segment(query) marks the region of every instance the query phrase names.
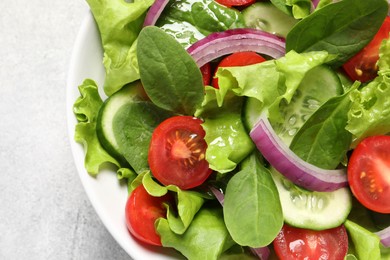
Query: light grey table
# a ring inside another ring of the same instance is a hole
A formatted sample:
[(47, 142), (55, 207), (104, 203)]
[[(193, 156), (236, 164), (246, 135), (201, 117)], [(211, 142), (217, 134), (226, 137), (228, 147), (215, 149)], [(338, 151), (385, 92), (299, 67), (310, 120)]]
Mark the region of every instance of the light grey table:
[(91, 205), (82, 187), (73, 162), (67, 134), (65, 100), (67, 71), (71, 52), (79, 27), (88, 10), (88, 6), (85, 0), (0, 0), (0, 189), (0, 259), (113, 259), (130, 259), (103, 226)]

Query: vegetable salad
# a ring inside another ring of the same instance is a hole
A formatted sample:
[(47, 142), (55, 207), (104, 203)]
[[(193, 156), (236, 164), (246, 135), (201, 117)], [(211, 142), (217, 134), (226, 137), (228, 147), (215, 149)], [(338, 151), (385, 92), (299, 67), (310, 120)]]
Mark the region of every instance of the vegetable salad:
[(188, 259), (269, 259), (390, 259), (390, 135), (390, 69), (390, 23), (387, 0), (297, 1), (276, 0), (266, 1), (244, 0), (162, 0), (107, 1), (87, 0), (99, 30), (104, 53), (105, 80), (102, 94), (93, 79), (86, 79), (79, 87), (80, 95), (73, 107), (78, 122), (75, 129), (75, 140), (85, 145), (85, 168), (92, 175), (97, 175), (102, 164), (111, 163), (117, 168), (117, 176), (128, 183), (128, 201), (123, 211), (130, 236), (148, 244), (175, 249)]

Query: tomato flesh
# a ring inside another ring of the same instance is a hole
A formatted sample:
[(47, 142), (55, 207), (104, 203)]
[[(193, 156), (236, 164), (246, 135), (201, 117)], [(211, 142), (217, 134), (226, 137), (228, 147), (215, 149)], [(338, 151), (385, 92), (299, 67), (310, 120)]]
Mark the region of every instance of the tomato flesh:
[(319, 231), (297, 228), (285, 224), (273, 243), (275, 252), (280, 259), (293, 260), (298, 260), (302, 259), (309, 260), (319, 259), (336, 260), (343, 260), (348, 250), (348, 238), (346, 230), (343, 225), (335, 228)]
[(168, 203), (173, 200), (172, 196), (168, 194), (161, 197), (154, 197), (148, 194), (143, 185), (140, 185), (132, 192), (127, 201), (125, 209), (125, 215), (126, 223), (127, 227), (131, 234), (139, 240), (148, 244), (162, 246), (160, 237), (157, 233), (154, 226), (155, 222), (158, 218), (165, 218), (166, 216), (167, 210), (164, 205), (164, 203)]
[[(260, 63), (267, 60), (255, 52), (238, 52), (230, 55), (221, 60), (216, 69), (216, 71), (221, 67), (245, 66)], [(212, 86), (215, 88), (219, 89), (218, 80), (218, 79), (214, 77), (212, 81)]]
[(360, 203), (371, 210), (382, 213), (390, 213), (390, 136), (380, 135), (382, 136), (374, 136), (366, 138), (358, 144), (352, 153), (347, 168), (349, 182), (352, 192)]
[(247, 6), (256, 2), (256, 0), (214, 0), (217, 2), (222, 5), (227, 6), (225, 7), (240, 6)]
[(378, 70), (377, 63), (379, 56), (379, 49), (382, 41), (389, 38), (390, 28), (390, 17), (386, 17), (382, 25), (377, 33), (370, 43), (366, 46), (358, 53), (345, 63), (343, 67), (348, 76), (353, 80), (358, 80), (362, 82), (366, 82), (374, 79), (377, 75)]
[(175, 116), (163, 121), (153, 132), (148, 156), (148, 160), (151, 171), (154, 177), (164, 185), (175, 185), (182, 189), (189, 189), (200, 185), (208, 178), (212, 171), (209, 167), (208, 163), (205, 158), (205, 153), (207, 145), (204, 139), (205, 133), (201, 125), (202, 121), (197, 118), (189, 116)]

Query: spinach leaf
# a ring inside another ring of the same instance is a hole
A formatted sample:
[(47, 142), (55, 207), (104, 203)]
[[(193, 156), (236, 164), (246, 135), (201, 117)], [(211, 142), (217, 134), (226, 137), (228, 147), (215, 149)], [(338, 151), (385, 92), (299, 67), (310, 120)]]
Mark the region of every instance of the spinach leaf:
[(243, 169), (234, 175), (229, 182), (226, 189), (224, 203), (224, 219), (227, 227), (234, 241), (243, 246), (260, 247), (270, 244), (279, 232), (283, 224), (283, 216), (278, 191), (270, 173), (260, 162), (255, 153), (243, 162)]
[(304, 52), (320, 50), (324, 50), (332, 54), (338, 55), (336, 59), (332, 61), (332, 65), (337, 66), (341, 65), (367, 44), (377, 32), (386, 16), (388, 11), (388, 3), (384, 0), (344, 0), (333, 4), (329, 4), (318, 10), (296, 24), (287, 36), (286, 41), (286, 51), (294, 50), (298, 52)]
[(136, 102), (129, 103), (122, 107), (116, 114), (113, 119), (113, 129), (115, 137), (119, 146), (119, 151), (138, 174), (146, 170), (149, 168), (147, 160), (149, 144), (153, 131), (158, 124), (168, 117), (172, 116), (172, 113), (166, 111), (161, 109), (150, 102), (142, 101), (134, 101)]
[(352, 139), (352, 134), (345, 129), (348, 119), (347, 113), (351, 106), (351, 102), (349, 98), (349, 92), (343, 95), (335, 97), (330, 99), (326, 102), (307, 120), (294, 137), (289, 148), (304, 160), (319, 167), (326, 169), (334, 169), (344, 157), (350, 146)]
[(157, 27), (152, 26), (143, 28), (140, 34), (138, 40), (137, 54), (140, 72), (141, 81), (147, 94), (154, 104), (164, 109), (176, 112), (180, 114), (193, 115), (196, 109), (201, 103), (203, 99), (203, 82), (202, 75), (198, 67), (192, 58), (178, 42), (172, 37)]
[(245, 23), (242, 14), (238, 11), (232, 8), (228, 8), (219, 4), (213, 0), (182, 0), (180, 1), (171, 1), (165, 8), (156, 25), (171, 35), (185, 47), (187, 47), (191, 44), (213, 32), (224, 31), (232, 28), (245, 27)]

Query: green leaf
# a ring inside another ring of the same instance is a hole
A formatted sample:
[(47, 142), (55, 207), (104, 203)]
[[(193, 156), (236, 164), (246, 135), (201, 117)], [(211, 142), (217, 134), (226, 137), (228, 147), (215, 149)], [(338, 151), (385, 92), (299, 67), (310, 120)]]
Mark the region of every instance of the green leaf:
[(213, 0), (183, 0), (179, 1), (172, 1), (165, 7), (164, 11), (158, 20), (156, 25), (172, 36), (186, 48), (190, 45), (203, 38), (213, 32), (224, 31), (228, 29), (244, 27), (245, 25), (244, 20), (241, 13), (235, 9), (226, 7)]
[(151, 137), (154, 130), (163, 120), (173, 115), (172, 114), (154, 105), (153, 103), (145, 101), (134, 101), (134, 102), (123, 105), (113, 118), (113, 131), (119, 147), (119, 151), (138, 174), (149, 169), (147, 158)]
[[(344, 95), (332, 98), (326, 102), (307, 120), (294, 137), (290, 145), (290, 149), (302, 159), (318, 167), (326, 169), (335, 169), (345, 156), (351, 144), (352, 136), (345, 128), (348, 120), (347, 114), (350, 108), (351, 104), (348, 93), (344, 94)], [(337, 143), (333, 141), (337, 139)]]
[(349, 246), (354, 249), (355, 254), (358, 259), (377, 259), (377, 260), (381, 259), (380, 246), (380, 240), (378, 236), (372, 233), (355, 223), (351, 221), (347, 220), (345, 224), (349, 237), (353, 244)]
[(294, 50), (298, 52), (304, 52), (324, 50), (332, 54), (338, 54), (337, 59), (331, 62), (335, 66), (341, 65), (369, 42), (377, 32), (388, 12), (388, 3), (384, 0), (344, 0), (333, 4), (329, 4), (321, 8), (296, 24), (287, 36), (286, 41), (286, 51)]
[(141, 80), (148, 95), (154, 104), (164, 109), (187, 115), (193, 115), (196, 109), (201, 103), (203, 99), (203, 81), (201, 72), (191, 56), (186, 51), (178, 42), (159, 28), (151, 26), (152, 27), (145, 27), (141, 32), (138, 39), (138, 45), (137, 54), (139, 65)]
[(243, 103), (243, 98), (234, 95), (230, 95), (225, 98), (223, 106), (219, 107), (217, 103), (216, 89), (206, 86), (206, 95), (201, 109), (197, 110), (195, 115), (203, 118), (204, 122), (202, 126), (206, 133), (205, 138), (208, 147), (206, 151), (206, 159), (208, 162), (210, 168), (220, 173), (224, 173), (229, 172), (236, 168), (237, 164), (241, 162), (246, 156), (252, 152), (255, 147), (244, 126), (241, 117), (241, 111)]
[(366, 137), (374, 135), (386, 134), (390, 132), (390, 63), (389, 57), (390, 49), (390, 40), (388, 40), (383, 42), (380, 50), (379, 69), (378, 76), (371, 82), (367, 85), (359, 89), (352, 91), (350, 96), (352, 101), (352, 107), (348, 114), (348, 121), (347, 130), (351, 132), (354, 136), (354, 146)]
[(104, 90), (107, 95), (111, 95), (128, 83), (139, 79), (139, 76), (135, 52), (136, 46), (136, 40), (141, 30), (146, 11), (153, 4), (154, 0), (135, 0), (131, 2), (122, 0), (87, 0), (100, 32), (101, 39), (104, 52), (104, 57), (103, 62), (106, 70), (106, 74), (104, 86)]
[(270, 244), (279, 232), (283, 225), (283, 215), (278, 192), (269, 170), (262, 166), (257, 158), (257, 154), (252, 154), (243, 166), (242, 170), (234, 175), (229, 182), (226, 189), (224, 203), (224, 219), (227, 227), (234, 241), (243, 246), (258, 247), (262, 247)]
[(229, 234), (223, 221), (223, 217), (221, 208), (202, 207), (202, 208), (196, 215), (193, 221), (184, 234), (177, 234), (172, 231), (167, 220), (162, 218), (158, 220), (156, 225), (157, 231), (160, 235), (163, 246), (167, 247), (171, 247), (179, 251), (188, 259), (218, 259), (223, 252), (235, 244)]
[(172, 185), (167, 186), (163, 186), (159, 184), (153, 179), (151, 174), (149, 172), (144, 175), (142, 179), (142, 183), (150, 195), (158, 197), (163, 196), (169, 191), (174, 192), (177, 198), (177, 207), (175, 208), (168, 207), (167, 214), (167, 220), (169, 224), (171, 231), (177, 234), (183, 234), (188, 228), (197, 212), (199, 211), (202, 206), (204, 202), (203, 196), (199, 193), (194, 191), (186, 190), (182, 190), (176, 186)]
[(99, 110), (103, 103), (103, 102), (98, 92), (98, 87), (94, 81), (87, 79), (78, 87), (81, 95), (75, 102), (73, 106), (73, 110), (78, 121), (75, 128), (75, 141), (83, 144), (85, 152), (85, 167), (88, 173), (94, 175), (98, 174), (100, 167), (106, 163), (111, 163), (119, 167), (120, 167), (119, 163), (111, 155), (106, 152), (100, 143), (96, 131), (96, 124)]

